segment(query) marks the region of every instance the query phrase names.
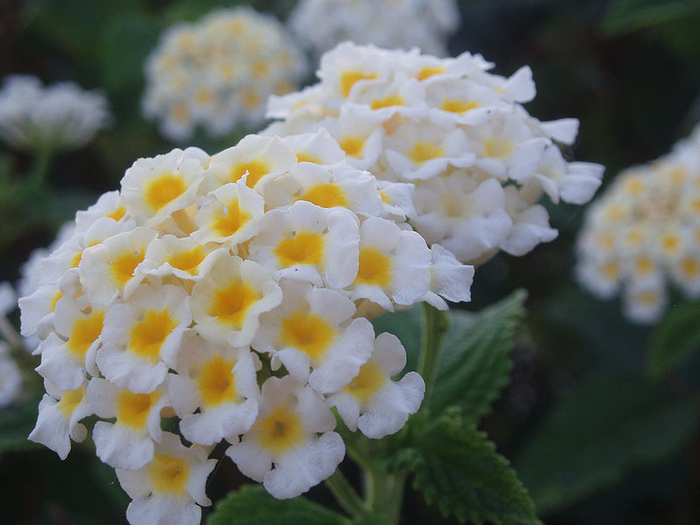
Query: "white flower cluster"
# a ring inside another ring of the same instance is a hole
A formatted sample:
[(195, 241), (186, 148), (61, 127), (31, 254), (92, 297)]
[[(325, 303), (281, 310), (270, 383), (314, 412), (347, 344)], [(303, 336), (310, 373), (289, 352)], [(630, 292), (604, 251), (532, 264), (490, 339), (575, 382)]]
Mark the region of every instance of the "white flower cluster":
[(672, 283), (689, 299), (697, 300), (700, 296), (700, 127), (690, 137), (676, 144), (670, 153), (647, 165), (629, 168), (618, 175), (609, 190), (589, 208), (577, 245), (579, 259), (576, 270), (579, 281), (594, 294), (607, 299), (621, 293), (625, 315), (631, 320), (640, 323), (652, 323), (660, 319), (664, 312), (668, 301), (668, 284)]
[(277, 19), (245, 7), (221, 9), (209, 14), (197, 23), (176, 25), (167, 30), (146, 62), (146, 90), (143, 101), (143, 109), (147, 119), (158, 120), (160, 132), (167, 138), (176, 141), (190, 138), (199, 124), (211, 136), (223, 136), (241, 124), (252, 126), (263, 124), (267, 97), (272, 93), (281, 94), (292, 91), (307, 70), (306, 60)]
[[(368, 316), (425, 301), (446, 309), (445, 300), (468, 300), (473, 271), (437, 245), (432, 248), (403, 222), (412, 212), (410, 184), (377, 182), (370, 174), (344, 163), (345, 154), (325, 130), (283, 138), (251, 135), (213, 157), (194, 147), (136, 161), (123, 177), (121, 191), (104, 194), (89, 210), (77, 213), (75, 233), (41, 262), (41, 284), (31, 296), (20, 299), (23, 335), (38, 334), (41, 365), (37, 368), (47, 388), (31, 438), (66, 456), (72, 440), (82, 441), (88, 433), (80, 421), (93, 413), (99, 417), (92, 434), (98, 457), (115, 468), (122, 486), (133, 499), (126, 514), (131, 523), (196, 524), (207, 500), (203, 486), (216, 461), (207, 458), (214, 445), (224, 440), (231, 444), (226, 453), (244, 474), (262, 483), (275, 498), (295, 497), (332, 474), (345, 453), (331, 408), (335, 407), (348, 428), (376, 439), (398, 431), (421, 404), (425, 383), (414, 371), (393, 382), (406, 363), (405, 349), (394, 335), (385, 332), (376, 337)], [(160, 429), (165, 417), (175, 418), (180, 433), (192, 446), (184, 446), (177, 434)]]
[(373, 44), (381, 47), (409, 49), (413, 47), (419, 47), (423, 52), (440, 56), (447, 55), (446, 42), (450, 34), (456, 30), (460, 22), (459, 10), (455, 0), (327, 0), (301, 0), (290, 14), (288, 25), (299, 42), (305, 47), (313, 50), (319, 55), (346, 40), (359, 44)]
[(100, 91), (85, 91), (72, 82), (60, 82), (44, 88), (38, 78), (26, 75), (13, 75), (6, 78), (0, 91), (0, 137), (12, 147), (25, 151), (56, 151), (77, 149), (89, 143), (98, 131), (107, 127), (111, 120), (111, 115), (106, 97)]
[(270, 125), (264, 133), (283, 135), (326, 128), (347, 154), (350, 165), (370, 171), (378, 180), (414, 183), (416, 214), (409, 216), (411, 224), (430, 244), (440, 243), (464, 262), (480, 263), (502, 250), (519, 257), (541, 242), (553, 241), (558, 232), (550, 227), (548, 212), (537, 203), (545, 192), (553, 202), (586, 203), (600, 184), (603, 168), (596, 164), (566, 161), (556, 143), (571, 144), (577, 133), (578, 121), (573, 118), (544, 123), (530, 116), (521, 104), (532, 99), (536, 92), (529, 67), (523, 67), (508, 79), (487, 72), (492, 66), (480, 57), (465, 53), (456, 58), (441, 59), (414, 51), (392, 51), (344, 43), (322, 57), (318, 83), (297, 93), (271, 98), (267, 115), (283, 120)]

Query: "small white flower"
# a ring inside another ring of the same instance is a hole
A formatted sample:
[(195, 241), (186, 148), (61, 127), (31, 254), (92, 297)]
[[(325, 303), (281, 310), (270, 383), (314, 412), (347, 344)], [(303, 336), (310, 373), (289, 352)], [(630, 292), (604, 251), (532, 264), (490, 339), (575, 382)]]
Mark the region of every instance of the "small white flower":
[(251, 430), (244, 435), (241, 442), (228, 448), (226, 453), (244, 474), (257, 481), (262, 482), (267, 491), (279, 499), (293, 498), (305, 492), (332, 474), (344, 457), (345, 449), (342, 439), (337, 433), (331, 431), (335, 426), (335, 417), (312, 389), (301, 385), (291, 375), (283, 378), (270, 377), (262, 386), (262, 396), (259, 415)]

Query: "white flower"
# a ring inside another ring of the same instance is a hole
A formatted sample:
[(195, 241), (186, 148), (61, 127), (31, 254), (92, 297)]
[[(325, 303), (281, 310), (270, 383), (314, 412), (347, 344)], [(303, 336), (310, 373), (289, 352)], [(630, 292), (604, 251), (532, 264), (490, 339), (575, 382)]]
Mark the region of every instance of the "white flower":
[(270, 16), (258, 13), (247, 7), (214, 10), (199, 21), (189, 24), (178, 24), (168, 29), (146, 61), (146, 90), (143, 100), (143, 112), (147, 118), (158, 122), (160, 132), (168, 139), (178, 141), (190, 138), (199, 126), (210, 136), (224, 136), (239, 125), (254, 126), (264, 122), (265, 99), (271, 94), (282, 94), (293, 90), (306, 71), (307, 65), (304, 57), (279, 22)]
[[(386, 216), (400, 220), (409, 217), (411, 225), (431, 244), (439, 243), (463, 262), (482, 263), (502, 250), (514, 255), (524, 255), (539, 243), (554, 240), (557, 232), (548, 225), (548, 213), (537, 204), (544, 191), (554, 204), (561, 200), (581, 205), (591, 199), (602, 178), (602, 167), (595, 164), (565, 161), (557, 144), (571, 145), (579, 128), (575, 118), (541, 123), (521, 106), (536, 95), (531, 69), (524, 67), (508, 78), (488, 72), (494, 65), (469, 52), (447, 60), (420, 54), (419, 49), (392, 51), (345, 42), (323, 55), (318, 75), (321, 82), (301, 92), (271, 99), (268, 116), (282, 120), (270, 125), (264, 134), (286, 136), (326, 129), (346, 153), (349, 164), (367, 170), (381, 182), (414, 183), (413, 205), (390, 210)], [(507, 207), (503, 190), (522, 193), (523, 205), (509, 197)], [(390, 27), (399, 26), (400, 6)]]
[[(252, 344), (256, 351), (272, 353), (272, 369), (277, 370), (282, 363), (290, 374), (303, 384), (308, 380), (309, 385), (317, 391), (324, 394), (338, 391), (357, 374), (361, 365), (370, 357), (374, 332), (370, 322), (363, 318), (353, 319), (356, 309), (352, 301), (340, 293), (329, 289), (317, 288), (310, 284), (296, 281), (282, 281), (284, 300), (276, 309), (264, 315), (261, 320), (262, 326)], [(309, 366), (314, 370), (309, 375)]]
[(69, 391), (61, 391), (47, 381), (45, 383), (48, 393), (43, 396), (39, 406), (39, 412), (36, 426), (27, 438), (37, 443), (41, 443), (57, 453), (61, 459), (65, 459), (70, 451), (70, 439), (81, 443), (87, 435), (87, 428), (79, 421), (92, 414), (86, 394), (87, 381), (77, 388)]
[(455, 0), (358, 0), (351, 2), (340, 0), (303, 0), (296, 5), (290, 16), (289, 23), (293, 32), (304, 46), (312, 49), (319, 54), (346, 40), (361, 44), (372, 43), (383, 47), (408, 49), (417, 46), (427, 52), (440, 55), (447, 55), (446, 42), (448, 35), (455, 30), (459, 23), (459, 12)]
[(361, 368), (358, 375), (340, 392), (329, 397), (327, 402), (331, 406), (337, 408), (339, 414), (350, 430), (354, 431), (359, 427), (363, 434), (374, 439), (379, 439), (389, 434), (393, 434), (402, 428), (410, 415), (416, 412), (420, 406), (424, 395), (425, 385), (420, 375), (415, 372), (409, 372), (400, 380), (395, 382), (390, 379), (402, 370), (406, 363), (405, 350), (396, 336), (383, 332), (375, 341), (372, 356)]
[(181, 444), (179, 437), (171, 433), (164, 432), (161, 443), (155, 445), (154, 459), (139, 470), (116, 470), (120, 484), (133, 500), (127, 508), (127, 519), (131, 525), (198, 525), (201, 520), (201, 509), (198, 505), (207, 506), (211, 504), (205, 493), (206, 479), (216, 465), (216, 460), (207, 459), (207, 449), (197, 446), (186, 447)]
[(700, 296), (700, 163), (700, 129), (696, 129), (690, 137), (678, 142), (669, 153), (647, 165), (628, 168), (618, 175), (602, 197), (590, 207), (577, 243), (578, 254), (577, 273), (579, 280), (587, 289), (603, 298), (611, 298), (621, 290), (624, 314), (632, 321), (642, 323), (654, 323), (662, 318), (668, 301), (668, 285), (673, 285), (688, 298), (693, 300)]
[(344, 457), (345, 449), (342, 439), (337, 433), (331, 431), (335, 426), (335, 417), (313, 390), (298, 383), (294, 378), (288, 376), (283, 378), (270, 377), (262, 386), (262, 396), (258, 418), (249, 432), (244, 435), (240, 443), (232, 445), (226, 452), (244, 474), (259, 482), (275, 497), (281, 499), (296, 497), (332, 474)]

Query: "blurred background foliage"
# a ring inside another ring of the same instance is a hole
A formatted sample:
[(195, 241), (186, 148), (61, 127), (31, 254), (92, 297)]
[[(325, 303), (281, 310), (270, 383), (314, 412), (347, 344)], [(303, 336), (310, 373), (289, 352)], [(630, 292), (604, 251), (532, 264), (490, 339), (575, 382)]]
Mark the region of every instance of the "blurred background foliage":
[[(577, 286), (572, 278), (573, 244), (582, 219), (582, 207), (560, 205), (549, 210), (561, 237), (517, 259), (502, 254), (477, 270), (470, 310), (482, 309), (518, 288), (528, 289), (527, 316), (516, 335), (510, 386), (482, 425), (503, 455), (509, 457), (537, 504), (540, 517), (549, 524), (700, 524), (700, 358), (700, 306), (674, 301), (665, 320), (655, 327), (641, 328), (622, 319), (619, 302), (598, 302)], [(576, 116), (581, 122), (579, 141), (568, 154), (573, 158), (606, 164), (606, 185), (624, 167), (652, 160), (665, 152), (700, 120), (700, 0), (461, 0), (462, 25), (449, 44), (453, 55), (468, 50), (496, 63), (497, 73), (508, 75), (524, 64), (532, 66), (538, 94), (527, 110), (542, 120)], [(43, 187), (26, 183), (33, 159), (7, 149), (0, 149), (0, 251), (0, 280), (16, 281), (21, 264), (35, 248), (48, 245), (60, 224), (96, 200), (100, 193), (117, 188), (122, 175), (135, 159), (172, 149), (140, 115), (144, 60), (165, 28), (179, 21), (197, 19), (215, 6), (237, 3), (206, 0), (5, 0), (0, 5), (0, 78), (13, 73), (32, 73), (48, 83), (71, 79), (87, 89), (98, 88), (107, 92), (115, 118), (113, 126), (86, 148), (55, 157)], [(123, 523), (126, 502), (112, 471), (97, 461), (88, 444), (76, 448), (65, 463), (50, 451), (23, 441), (37, 416), (35, 398), (24, 405), (0, 412), (0, 523), (57, 524)], [(240, 130), (225, 139), (213, 140), (201, 135), (188, 143), (214, 152), (234, 144), (247, 130)], [(244, 2), (285, 19), (294, 0)], [(408, 498), (410, 524), (426, 518), (419, 498)], [(222, 479), (238, 484), (237, 473), (217, 470), (210, 485)], [(210, 487), (209, 495), (223, 497)]]

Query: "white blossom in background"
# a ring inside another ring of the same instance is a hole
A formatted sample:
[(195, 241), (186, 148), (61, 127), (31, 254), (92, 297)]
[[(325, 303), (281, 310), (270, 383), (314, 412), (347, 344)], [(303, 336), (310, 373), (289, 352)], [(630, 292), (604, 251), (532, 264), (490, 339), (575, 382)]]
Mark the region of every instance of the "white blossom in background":
[(85, 91), (72, 82), (59, 82), (45, 88), (37, 77), (26, 75), (13, 75), (5, 78), (0, 93), (0, 137), (10, 146), (19, 150), (32, 152), (41, 151), (60, 151), (77, 149), (89, 143), (98, 131), (107, 127), (112, 119), (107, 100), (101, 91)]
[[(39, 368), (47, 389), (31, 439), (67, 456), (71, 442), (87, 438), (81, 419), (93, 415), (97, 418), (92, 435), (98, 457), (116, 469), (121, 483), (133, 500), (126, 515), (133, 525), (156, 523), (199, 524), (201, 505), (210, 504), (204, 493), (204, 483), (215, 462), (206, 456), (218, 442), (230, 445), (227, 454), (244, 474), (261, 483), (276, 498), (296, 497), (332, 474), (346, 451), (330, 407), (337, 406), (348, 427), (376, 439), (398, 431), (419, 408), (425, 391), (422, 378), (414, 371), (393, 382), (406, 363), (405, 350), (396, 337), (374, 332), (370, 317), (425, 301), (446, 310), (446, 301), (469, 301), (473, 270), (436, 244), (432, 249), (405, 221), (413, 212), (408, 184), (377, 180), (346, 162), (341, 147), (325, 130), (285, 138), (250, 135), (236, 145), (211, 157), (197, 147), (136, 161), (123, 178), (120, 192), (105, 193), (94, 206), (77, 214), (74, 226), (50, 253), (31, 267), (38, 273), (20, 301), (23, 336), (38, 338)], [(183, 441), (179, 435), (161, 431), (161, 418), (176, 416)]]
[(267, 97), (271, 94), (283, 94), (294, 90), (307, 71), (306, 60), (284, 28), (274, 17), (259, 13), (246, 6), (230, 9), (217, 9), (197, 22), (176, 24), (166, 31), (148, 58), (145, 66), (146, 88), (142, 103), (143, 111), (147, 119), (156, 121), (162, 135), (171, 141), (183, 141), (191, 137), (199, 126), (210, 136), (223, 136), (238, 126), (250, 128), (263, 124)]
[(632, 321), (639, 323), (653, 323), (659, 320), (666, 310), (670, 288), (675, 288), (690, 300), (700, 299), (700, 127), (690, 137), (678, 142), (668, 154), (646, 165), (629, 168), (620, 173), (602, 196), (593, 203), (588, 211), (577, 243), (578, 259), (576, 271), (579, 282), (592, 293), (606, 300), (621, 294), (624, 314)]
[(447, 40), (460, 24), (460, 17), (457, 2), (452, 0), (300, 0), (290, 14), (288, 25), (295, 36), (304, 47), (312, 50), (318, 55), (331, 49), (341, 42), (350, 41), (359, 44), (374, 44), (381, 47), (409, 49), (418, 46), (423, 52), (441, 56), (447, 55)]
[[(603, 167), (597, 164), (567, 161), (559, 146), (572, 144), (578, 131), (578, 121), (570, 118), (544, 123), (529, 115), (522, 105), (536, 96), (531, 70), (526, 65), (508, 78), (488, 72), (493, 66), (480, 56), (465, 53), (455, 58), (437, 58), (417, 51), (392, 51), (345, 42), (323, 56), (317, 74), (321, 82), (302, 91), (269, 99), (268, 116), (279, 120), (268, 127), (262, 134), (285, 137), (325, 129), (345, 151), (349, 165), (368, 171), (379, 180), (413, 185), (412, 205), (403, 207), (411, 225), (431, 246), (439, 245), (453, 253), (462, 262), (480, 264), (502, 250), (516, 257), (526, 254), (539, 243), (552, 241), (559, 233), (549, 225), (549, 215), (540, 202), (545, 193), (551, 202), (588, 203), (601, 183)], [(381, 190), (385, 202), (391, 202), (390, 190)]]

